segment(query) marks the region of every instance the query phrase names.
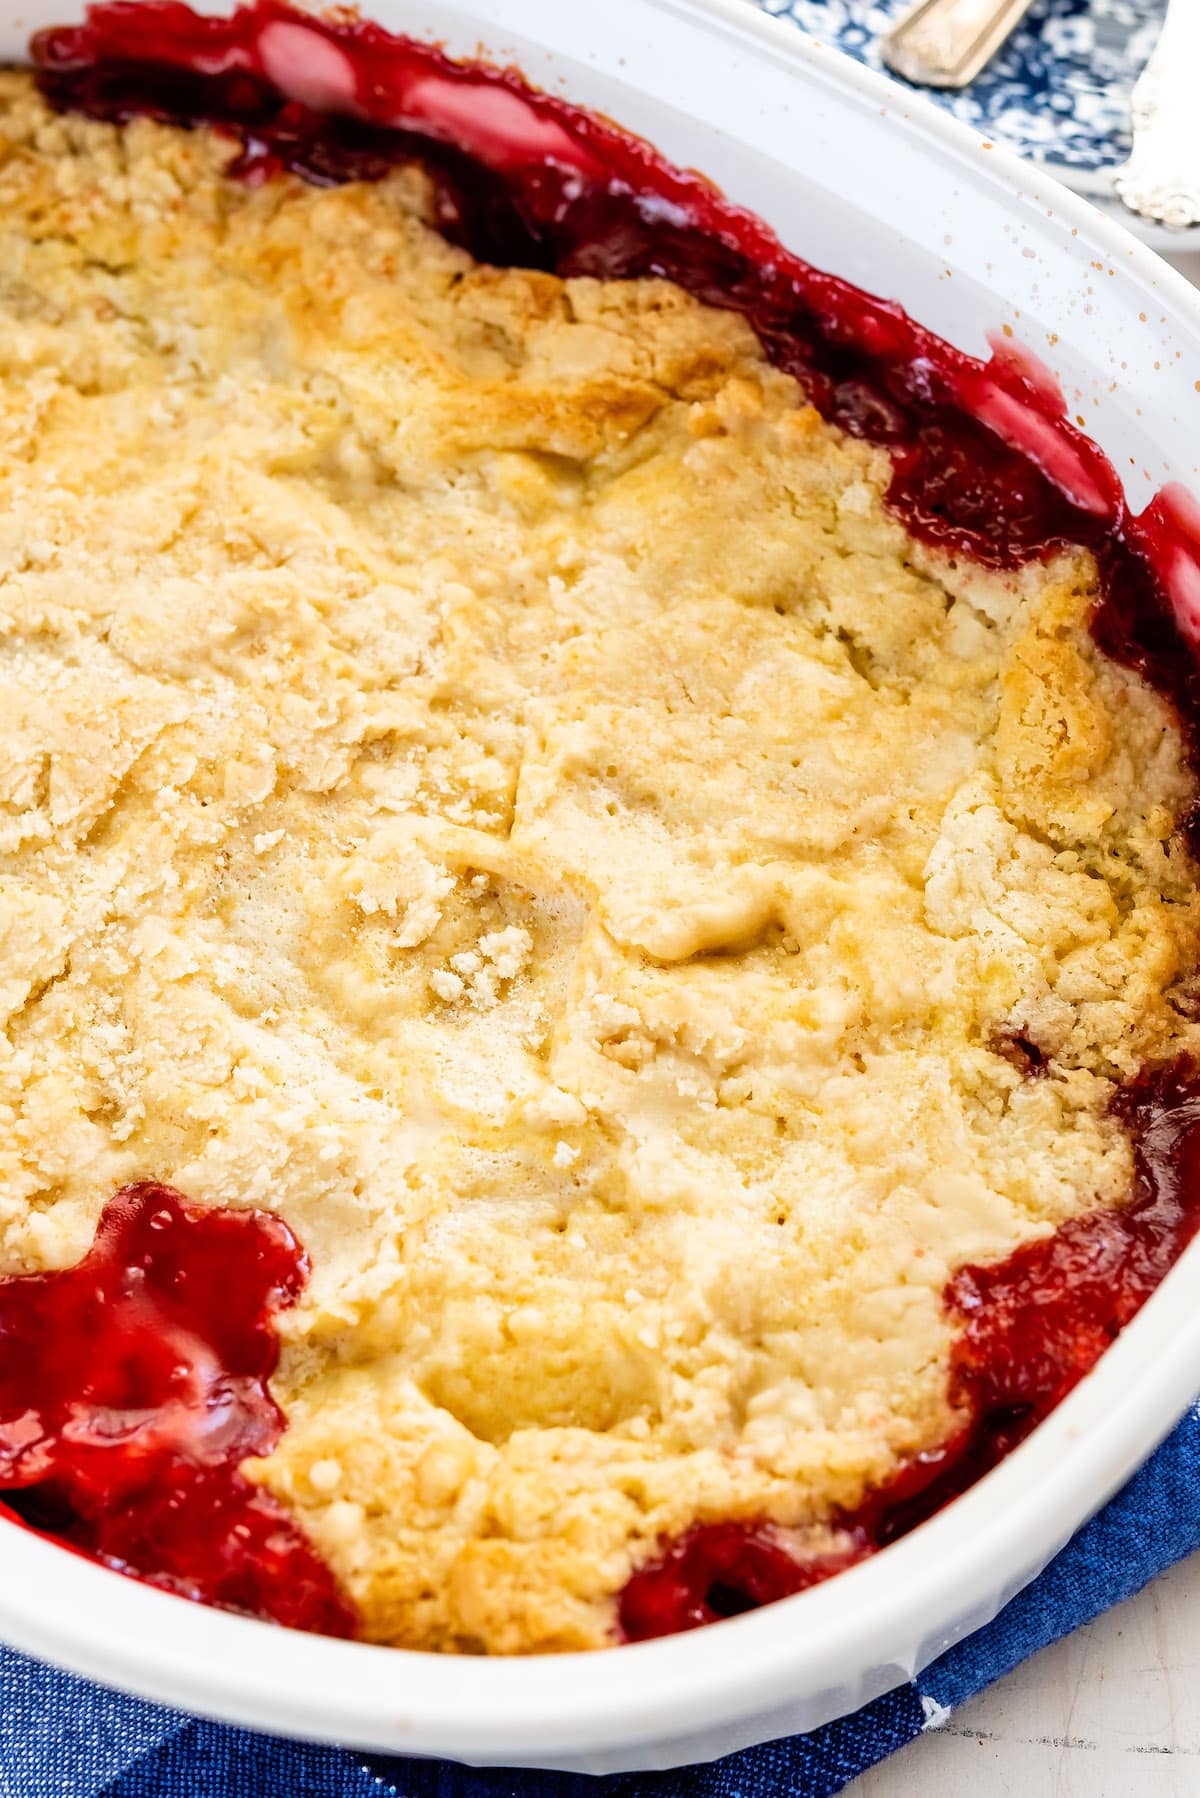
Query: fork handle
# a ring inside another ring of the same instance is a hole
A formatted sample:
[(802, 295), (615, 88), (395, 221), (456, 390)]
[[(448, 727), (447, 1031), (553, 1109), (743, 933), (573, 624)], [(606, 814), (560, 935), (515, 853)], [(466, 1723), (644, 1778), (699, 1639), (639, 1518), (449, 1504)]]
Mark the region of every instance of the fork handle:
[(1154, 50), (1133, 91), (1131, 104), (1134, 144), (1129, 162), (1116, 172), (1113, 183), (1120, 198), (1133, 210), (1177, 230), (1200, 223), (1200, 106), (1197, 99), (1200, 82), (1200, 3), (1196, 0), (1171, 0)]
[(995, 54), (1028, 10), (1031, 0), (917, 0), (883, 38), (881, 48), (884, 60), (893, 71), (914, 83), (941, 88), (956, 88), (968, 85)]

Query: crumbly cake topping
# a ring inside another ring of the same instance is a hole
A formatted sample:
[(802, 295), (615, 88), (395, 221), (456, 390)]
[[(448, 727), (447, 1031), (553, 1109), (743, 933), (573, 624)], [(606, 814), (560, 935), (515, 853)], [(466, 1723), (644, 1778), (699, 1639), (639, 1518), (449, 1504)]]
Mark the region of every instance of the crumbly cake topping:
[(1200, 902), (1176, 825), (1194, 790), (1168, 707), (1091, 643), (1095, 569), (1084, 553), (1003, 575), (934, 557), (886, 515), (887, 456), (826, 426), (740, 322), (658, 282), (607, 283), (480, 267), (428, 229), (419, 175), (322, 192), (286, 178), (252, 190), (223, 177), (229, 144), (140, 122), (121, 129), (49, 115), (25, 76), (0, 75), (0, 1082), (0, 1248), (5, 1272), (69, 1265), (85, 1252), (104, 1200), (125, 1181), (156, 1177), (205, 1202), (278, 1210), (313, 1258), (274, 1386), (290, 1427), (253, 1473), (292, 1508), (359, 1606), (369, 1638), (413, 1647), (503, 1652), (589, 1647), (612, 1639), (615, 1593), (663, 1539), (702, 1521), (766, 1518), (836, 1548), (836, 1513), (948, 1430), (946, 1278), (1128, 1191), (1131, 1147), (1109, 1105), (1117, 1083), (1188, 1045)]

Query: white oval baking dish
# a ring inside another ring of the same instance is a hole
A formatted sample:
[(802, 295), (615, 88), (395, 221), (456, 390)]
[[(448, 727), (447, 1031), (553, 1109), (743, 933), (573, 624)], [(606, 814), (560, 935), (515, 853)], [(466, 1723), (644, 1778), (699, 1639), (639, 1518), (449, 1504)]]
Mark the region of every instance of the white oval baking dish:
[[(601, 1772), (682, 1764), (818, 1725), (894, 1685), (991, 1617), (1138, 1464), (1200, 1387), (1200, 1240), (1097, 1369), (1025, 1445), (973, 1490), (906, 1539), (822, 1587), (707, 1630), (603, 1653), (506, 1661), (432, 1656), (306, 1636), (189, 1604), (113, 1574), (0, 1521), (0, 1634), (12, 1644), (105, 1681), (184, 1708), (270, 1730), (400, 1753)], [(1124, 471), (1136, 506), (1167, 478), (1200, 488), (1200, 296), (1142, 246), (1070, 194), (935, 111), (739, 0), (610, 0), (601, 8), (562, 5), (561, 0), (491, 0), (475, 9), (423, 0), (373, 0), (368, 9), (386, 25), (520, 66), (532, 80), (606, 113), (653, 140), (674, 161), (703, 169), (808, 259), (901, 302), (922, 322), (977, 354), (988, 330), (1008, 325), (1056, 370), (1073, 411)], [(69, 0), (37, 0), (0, 22), (0, 58), (20, 60), (30, 30), (70, 16)]]

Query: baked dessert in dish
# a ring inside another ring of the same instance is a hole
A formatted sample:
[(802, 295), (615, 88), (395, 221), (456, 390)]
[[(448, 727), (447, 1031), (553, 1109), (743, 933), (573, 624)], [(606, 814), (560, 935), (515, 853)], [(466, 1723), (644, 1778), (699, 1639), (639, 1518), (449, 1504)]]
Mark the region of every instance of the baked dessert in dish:
[(4, 1136), (0, 1152), (0, 1483), (14, 1515), (173, 1590), (295, 1624), (410, 1647), (498, 1654), (588, 1648), (692, 1626), (800, 1589), (875, 1551), (983, 1473), (1071, 1388), (1165, 1273), (1195, 1229), (1197, 872), (1192, 850), (1195, 530), (1178, 495), (1131, 519), (1109, 464), (1069, 422), (1046, 371), (1007, 343), (984, 365), (782, 252), (760, 225), (587, 114), (354, 23), (308, 20), (275, 6), (203, 23), (179, 6), (115, 7), (36, 45), (39, 72), (0, 75), (0, 755)]

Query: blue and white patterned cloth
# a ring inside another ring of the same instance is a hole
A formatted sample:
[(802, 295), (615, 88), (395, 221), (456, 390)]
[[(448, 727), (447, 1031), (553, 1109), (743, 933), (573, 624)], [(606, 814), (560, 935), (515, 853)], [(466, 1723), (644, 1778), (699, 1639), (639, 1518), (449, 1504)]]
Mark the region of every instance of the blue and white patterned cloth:
[(703, 1767), (601, 1778), (525, 1771), (475, 1771), (448, 1763), (400, 1760), (284, 1741), (205, 1722), (115, 1694), (0, 1649), (0, 1798), (830, 1798), (865, 1770), (930, 1728), (937, 1728), (965, 1701), (1033, 1653), (1138, 1590), (1154, 1575), (1200, 1546), (1200, 1410), (1197, 1406), (1127, 1486), (991, 1624), (935, 1661), (917, 1680), (810, 1734), (749, 1750)]
[[(968, 124), (1003, 141), (1023, 155), (1047, 163), (1070, 184), (1085, 187), (1129, 154), (1129, 105), (1132, 88), (1151, 51), (1165, 11), (1165, 0), (1036, 0), (1028, 16), (985, 72), (964, 92), (921, 91)], [(910, 0), (757, 0), (766, 13), (790, 19), (816, 37), (879, 69), (879, 38)]]

